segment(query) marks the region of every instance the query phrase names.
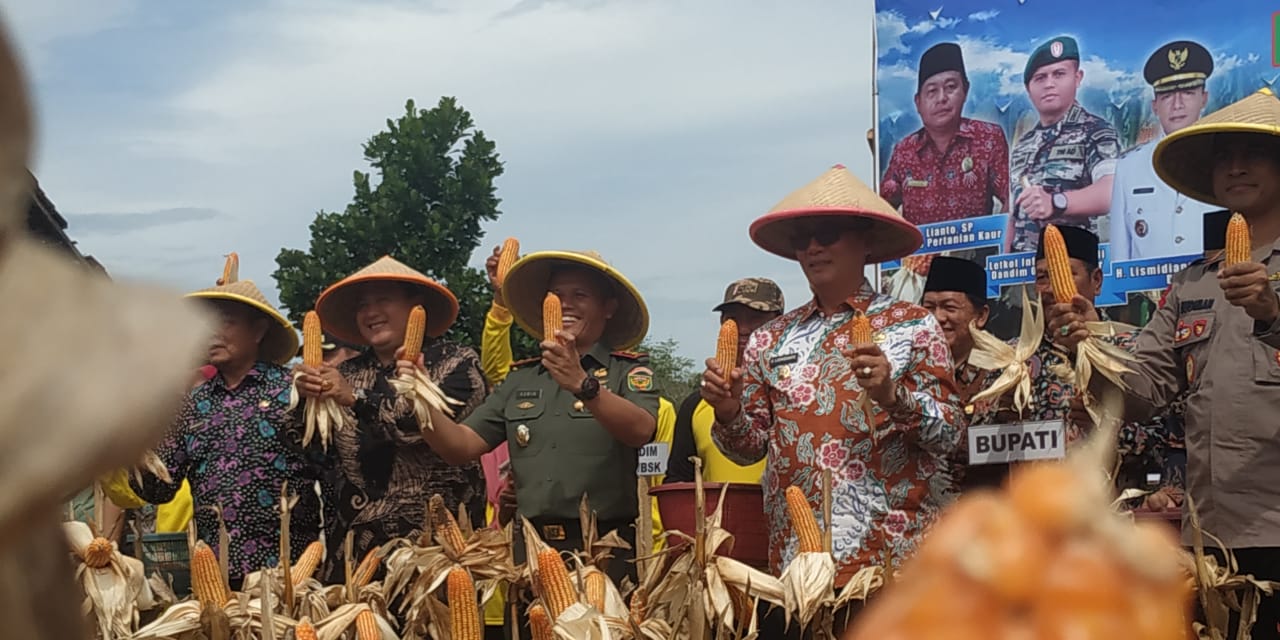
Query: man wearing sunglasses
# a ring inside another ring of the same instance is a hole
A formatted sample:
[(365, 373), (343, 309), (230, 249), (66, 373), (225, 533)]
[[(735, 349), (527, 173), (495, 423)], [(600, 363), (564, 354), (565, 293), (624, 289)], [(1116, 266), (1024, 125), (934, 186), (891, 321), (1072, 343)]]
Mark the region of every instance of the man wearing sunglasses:
[[(950, 474), (942, 472), (964, 436), (964, 422), (947, 342), (936, 320), (924, 308), (877, 293), (863, 277), (865, 264), (900, 258), (915, 251), (923, 242), (919, 230), (840, 164), (794, 193), (750, 226), (751, 238), (766, 251), (799, 262), (815, 297), (752, 333), (739, 367), (727, 372), (709, 359), (700, 389), (715, 413), (713, 440), (732, 462), (747, 465), (766, 458), (763, 484), (770, 535), (770, 569), (776, 576), (796, 556), (797, 542), (790, 525), (784, 496), (787, 486), (798, 486), (821, 523), (823, 470), (832, 476), (832, 541), (839, 589), (863, 566), (899, 565), (954, 492)], [(834, 631), (838, 637), (852, 611), (837, 612)], [(855, 329), (865, 320), (870, 326), (870, 338)]]

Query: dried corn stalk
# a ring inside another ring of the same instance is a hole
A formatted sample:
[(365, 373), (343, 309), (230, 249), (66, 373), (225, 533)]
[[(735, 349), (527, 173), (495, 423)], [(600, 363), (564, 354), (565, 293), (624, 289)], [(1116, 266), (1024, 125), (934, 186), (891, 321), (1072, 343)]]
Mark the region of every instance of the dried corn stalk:
[[(413, 373), (400, 376), (389, 381), (398, 394), (409, 399), (419, 424), (422, 428), (433, 429), (430, 410), (434, 408), (448, 416), (454, 416), (454, 411), (450, 404), (460, 406), (464, 404), (446, 395), (422, 367), (415, 367)], [(407, 324), (402, 357), (411, 361), (416, 360), (421, 353), (426, 321), (425, 310), (419, 305), (412, 310)]]
[[(332, 396), (319, 398), (309, 398), (305, 400), (303, 417), (304, 431), (302, 442), (305, 447), (318, 435), (323, 449), (326, 450), (334, 432), (344, 427), (348, 421), (347, 415)], [(304, 315), (303, 328), (303, 365), (315, 369), (323, 364), (322, 344), (324, 339), (318, 314), (313, 310)], [(288, 410), (293, 411), (303, 400), (297, 388), (297, 378), (303, 374), (299, 371), (294, 374), (290, 395)]]

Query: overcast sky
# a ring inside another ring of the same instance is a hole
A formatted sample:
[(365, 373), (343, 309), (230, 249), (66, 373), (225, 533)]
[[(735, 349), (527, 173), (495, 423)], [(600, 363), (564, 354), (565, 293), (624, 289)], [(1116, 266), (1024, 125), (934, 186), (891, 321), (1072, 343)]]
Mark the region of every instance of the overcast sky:
[(840, 162), (871, 183), (872, 158), (864, 137), (870, 125), (873, 15), (870, 0), (735, 1), (611, 0), (271, 1), (199, 3), (117, 0), (0, 0), (12, 38), (25, 56), (33, 83), (40, 136), (34, 170), (47, 194), (72, 223), (68, 233), (118, 277), (144, 278), (187, 290), (212, 284), (228, 251), (241, 254), (241, 277), (255, 280), (274, 301), (274, 258), (281, 247), (306, 248), (309, 223), (318, 209), (340, 210), (350, 201), (352, 170), (364, 169), (360, 144), (401, 112), (407, 97), (431, 107), (441, 95), (455, 95), (497, 146), (507, 171), (497, 184), (504, 215), (487, 229), (485, 248), (473, 261), (506, 236), (517, 236), (525, 249), (595, 248), (637, 283), (651, 308), (653, 338), (676, 337), (686, 354), (700, 359), (712, 353), (717, 321), (710, 312), (729, 280), (746, 275), (777, 278), (793, 307), (809, 297), (797, 265), (757, 250), (747, 236), (748, 223), (793, 190)]

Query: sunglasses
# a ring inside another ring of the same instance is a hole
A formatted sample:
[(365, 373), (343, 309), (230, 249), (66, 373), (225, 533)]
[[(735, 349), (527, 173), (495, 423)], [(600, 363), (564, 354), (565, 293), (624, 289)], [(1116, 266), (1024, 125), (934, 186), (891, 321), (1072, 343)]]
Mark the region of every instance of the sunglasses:
[(839, 241), (845, 232), (852, 231), (859, 231), (865, 229), (867, 225), (850, 222), (839, 223), (835, 222), (830, 222), (807, 227), (797, 228), (790, 237), (791, 246), (793, 250), (798, 252), (807, 249), (813, 241), (823, 247), (828, 247)]

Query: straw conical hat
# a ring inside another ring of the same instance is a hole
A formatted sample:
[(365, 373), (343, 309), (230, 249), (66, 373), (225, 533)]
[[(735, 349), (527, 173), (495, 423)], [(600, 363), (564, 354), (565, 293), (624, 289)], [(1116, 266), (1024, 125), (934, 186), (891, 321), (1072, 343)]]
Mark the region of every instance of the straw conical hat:
[(1280, 102), (1271, 90), (1265, 88), (1200, 119), (1196, 123), (1166, 136), (1155, 148), (1153, 154), (1153, 165), (1160, 178), (1180, 193), (1200, 201), (1221, 205), (1214, 195), (1212, 182), (1213, 158), (1213, 133), (1250, 133), (1262, 136), (1280, 136)]
[(280, 312), (273, 307), (252, 281), (246, 280), (238, 280), (228, 284), (205, 289), (188, 294), (186, 297), (213, 300), (226, 300), (245, 304), (265, 314), (273, 321), (259, 349), (258, 358), (278, 364), (285, 364), (295, 356), (299, 347), (299, 339), (295, 328)]
[(766, 214), (751, 224), (750, 233), (752, 240), (767, 251), (786, 258), (795, 259), (796, 254), (791, 245), (791, 229), (797, 221), (825, 217), (850, 217), (869, 220), (873, 225), (869, 233), (873, 236), (867, 244), (871, 252), (868, 262), (877, 263), (904, 257), (919, 249), (923, 241), (921, 232), (871, 189), (863, 183), (842, 165), (837, 164), (817, 179), (787, 196)]
[[(75, 263), (66, 253), (46, 248), (26, 233), (25, 216), (34, 186), (26, 168), (33, 134), (24, 78), (4, 30), (0, 27), (0, 300), (0, 336), (5, 356), (0, 358), (0, 487), (0, 551), (8, 551), (62, 501), (108, 471), (135, 464), (146, 449), (160, 439), (169, 428), (207, 344), (212, 319), (195, 304), (163, 289), (116, 283), (96, 271)], [(10, 629), (49, 629), (50, 617), (21, 614), (8, 620)], [(13, 586), (0, 584), (0, 596)], [(77, 614), (71, 608), (64, 612), (73, 619)]]
[(442, 336), (457, 319), (459, 308), (458, 301), (452, 292), (434, 280), (387, 255), (332, 285), (320, 294), (315, 306), (325, 332), (349, 343), (363, 345), (368, 344), (360, 334), (355, 319), (358, 285), (367, 282), (401, 282), (413, 285), (420, 289), (425, 297), (424, 309), (426, 313), (425, 335), (436, 337)]
[(606, 276), (615, 285), (618, 307), (600, 339), (612, 349), (621, 350), (632, 349), (642, 341), (647, 333), (649, 322), (647, 307), (641, 295), (631, 282), (594, 251), (541, 251), (524, 256), (510, 267), (503, 286), (505, 300), (514, 320), (531, 335), (542, 340), (543, 334), (542, 304), (547, 293), (552, 271), (558, 265), (575, 265), (588, 267)]

